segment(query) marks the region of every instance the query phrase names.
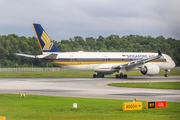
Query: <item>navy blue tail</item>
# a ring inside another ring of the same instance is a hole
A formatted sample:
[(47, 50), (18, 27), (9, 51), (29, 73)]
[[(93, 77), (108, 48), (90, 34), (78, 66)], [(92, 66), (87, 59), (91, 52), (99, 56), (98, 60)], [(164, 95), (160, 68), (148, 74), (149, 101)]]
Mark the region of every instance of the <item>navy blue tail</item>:
[(34, 24), (33, 22), (33, 25), (37, 38), (42, 52), (61, 52), (59, 50), (51, 40), (40, 24)]

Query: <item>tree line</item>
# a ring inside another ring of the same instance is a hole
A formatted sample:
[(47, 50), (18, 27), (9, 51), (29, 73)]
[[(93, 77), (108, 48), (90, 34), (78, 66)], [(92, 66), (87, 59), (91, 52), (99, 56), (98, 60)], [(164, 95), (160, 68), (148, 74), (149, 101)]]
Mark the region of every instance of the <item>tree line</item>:
[[(167, 38), (167, 39), (162, 36), (159, 36), (155, 38), (150, 36), (129, 35), (120, 37), (117, 35), (111, 35), (107, 37), (99, 36), (98, 38), (88, 37), (84, 39), (84, 38), (80, 36), (76, 36), (73, 38), (68, 39), (70, 40), (65, 40), (57, 41), (53, 40), (54, 43), (58, 48), (61, 52), (74, 52), (78, 51), (93, 52), (98, 52), (96, 51), (103, 52), (157, 52), (156, 49), (158, 49), (163, 53), (170, 55), (175, 62), (176, 66), (180, 66), (180, 40), (173, 39), (171, 38)], [(19, 36), (14, 34), (11, 34), (7, 35), (0, 35), (0, 67), (48, 67), (46, 66), (52, 67), (53, 65), (39, 60), (23, 57), (15, 55), (14, 53), (17, 53), (19, 49), (20, 50), (27, 54), (33, 55), (37, 55), (41, 54), (41, 52), (38, 41), (37, 40), (35, 36), (31, 37)]]

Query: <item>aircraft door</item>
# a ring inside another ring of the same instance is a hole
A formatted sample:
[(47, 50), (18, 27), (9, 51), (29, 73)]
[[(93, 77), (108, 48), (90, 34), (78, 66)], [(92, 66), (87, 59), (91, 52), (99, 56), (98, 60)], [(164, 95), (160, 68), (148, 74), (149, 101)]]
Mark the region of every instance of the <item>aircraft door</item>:
[(74, 63), (74, 59), (73, 55), (70, 55), (70, 62), (73, 63)]
[(104, 62), (108, 62), (108, 59), (106, 55), (104, 57)]

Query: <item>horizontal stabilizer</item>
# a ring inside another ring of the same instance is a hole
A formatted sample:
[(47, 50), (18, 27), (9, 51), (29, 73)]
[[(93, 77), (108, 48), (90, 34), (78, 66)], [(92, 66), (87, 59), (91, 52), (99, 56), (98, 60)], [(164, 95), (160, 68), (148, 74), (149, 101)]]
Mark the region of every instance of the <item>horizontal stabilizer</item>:
[(22, 54), (20, 53), (14, 53), (17, 55), (27, 57), (32, 58), (36, 58), (35, 55)]
[(52, 60), (56, 59), (56, 58), (58, 54), (50, 54), (44, 57), (41, 57), (41, 55), (35, 57), (42, 60)]
[(24, 54), (22, 51), (18, 50), (19, 53), (14, 53), (17, 55), (26, 57), (39, 59), (44, 60), (52, 60), (56, 59), (56, 58), (58, 54), (54, 54), (54, 53), (46, 55), (41, 54), (43, 55), (36, 55), (38, 56), (32, 55)]

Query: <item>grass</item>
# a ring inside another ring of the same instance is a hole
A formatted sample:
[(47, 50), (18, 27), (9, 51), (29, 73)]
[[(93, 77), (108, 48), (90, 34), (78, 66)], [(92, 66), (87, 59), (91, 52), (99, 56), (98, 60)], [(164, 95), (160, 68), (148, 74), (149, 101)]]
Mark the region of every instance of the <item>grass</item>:
[[(122, 111), (122, 106), (124, 102), (132, 102), (132, 100), (128, 100), (106, 99), (101, 99), (85, 98), (65, 97), (49, 96), (31, 95), (27, 95), (26, 98), (22, 98), (20, 99), (18, 94), (0, 94), (0, 116), (5, 116), (7, 120), (61, 120), (65, 119), (74, 120), (85, 120), (83, 119), (92, 120), (90, 119), (97, 120), (102, 120), (100, 119), (107, 120), (145, 120), (143, 119), (150, 120), (179, 120), (180, 118), (180, 103), (178, 102), (167, 102), (167, 108), (157, 109), (145, 109), (146, 107), (146, 101), (142, 101), (143, 105), (143, 109), (142, 110), (130, 111)], [(73, 103), (77, 103), (77, 109), (72, 109)]]
[(96, 72), (90, 71), (53, 71), (55, 72), (51, 71), (44, 71), (36, 72), (33, 71), (29, 72), (0, 72), (0, 78), (31, 78), (35, 77), (40, 78), (47, 77), (45, 78), (52, 77), (92, 77), (92, 75)]
[[(35, 77), (39, 78), (52, 77), (92, 77), (93, 73), (94, 74), (96, 73), (93, 71), (51, 71), (37, 72), (31, 71), (33, 72), (0, 72), (0, 78), (31, 78)], [(141, 72), (139, 71), (129, 71), (123, 74), (127, 74), (129, 76), (142, 76)], [(180, 70), (173, 70), (169, 72), (169, 75), (180, 75)], [(164, 75), (165, 73), (165, 71), (161, 71), (158, 75)], [(107, 75), (110, 76), (114, 76), (117, 74), (115, 73), (111, 75)]]
[(146, 88), (161, 89), (175, 89), (180, 90), (180, 82), (152, 82), (151, 84), (149, 83), (111, 83), (107, 85), (118, 87), (125, 87), (140, 88)]

